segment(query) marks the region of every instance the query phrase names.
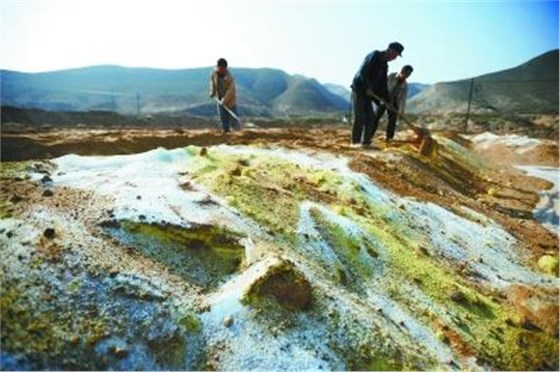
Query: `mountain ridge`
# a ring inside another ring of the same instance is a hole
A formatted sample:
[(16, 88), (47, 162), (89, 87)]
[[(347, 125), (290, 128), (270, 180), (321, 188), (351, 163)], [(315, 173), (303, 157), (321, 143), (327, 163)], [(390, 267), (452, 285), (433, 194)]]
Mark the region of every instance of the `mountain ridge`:
[(408, 110), (415, 113), (441, 113), (464, 112), (468, 111), (468, 104), (472, 86), (471, 112), (488, 113), (512, 112), (517, 113), (537, 113), (558, 112), (558, 86), (559, 50), (555, 49), (540, 55), (512, 68), (455, 81), (437, 83), (427, 88), (410, 100), (407, 106)]
[[(123, 114), (185, 114), (191, 116), (211, 117), (216, 115), (215, 103), (207, 96), (211, 67), (203, 67), (180, 69), (164, 69), (148, 67), (129, 67), (107, 64), (43, 72), (21, 72), (1, 69), (2, 105), (20, 108), (33, 108), (51, 111), (111, 111)], [(520, 65), (507, 69), (470, 78), (432, 84), (410, 83), (407, 110), (412, 113), (429, 113), (433, 114), (465, 112), (469, 109), (468, 103), (472, 88), (471, 113), (539, 113), (558, 112), (558, 48), (540, 55)], [(282, 70), (273, 68), (240, 68), (231, 69), (237, 83), (240, 113), (245, 116), (266, 117), (312, 116), (348, 112), (350, 105), (350, 90), (343, 85), (320, 83), (315, 79), (299, 75), (291, 75)]]
[[(27, 73), (2, 69), (2, 104), (16, 107), (74, 111), (105, 110), (127, 114), (136, 113), (146, 114), (155, 113), (182, 112), (193, 115), (206, 116), (215, 115), (215, 104), (208, 97), (210, 75), (212, 67), (167, 70), (141, 67), (126, 67), (114, 65), (100, 65), (50, 72)], [(349, 102), (342, 97), (332, 93), (316, 80), (297, 75), (290, 75), (280, 69), (266, 68), (231, 68), (232, 73), (236, 79), (240, 109), (245, 115), (256, 116), (297, 115), (329, 113), (347, 109)]]

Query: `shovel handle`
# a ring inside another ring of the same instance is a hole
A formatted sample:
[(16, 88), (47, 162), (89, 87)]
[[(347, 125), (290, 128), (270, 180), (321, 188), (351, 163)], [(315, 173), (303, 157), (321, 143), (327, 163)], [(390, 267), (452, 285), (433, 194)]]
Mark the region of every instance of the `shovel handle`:
[(217, 98), (215, 96), (214, 98), (218, 104), (224, 108), (238, 123), (241, 123), (241, 121), (239, 117), (231, 110)]
[(407, 124), (408, 127), (418, 134), (422, 132), (422, 130), (411, 123), (406, 116), (400, 112), (385, 100), (374, 93), (373, 92), (373, 97), (377, 99), (383, 103), (387, 108), (390, 111), (394, 113)]

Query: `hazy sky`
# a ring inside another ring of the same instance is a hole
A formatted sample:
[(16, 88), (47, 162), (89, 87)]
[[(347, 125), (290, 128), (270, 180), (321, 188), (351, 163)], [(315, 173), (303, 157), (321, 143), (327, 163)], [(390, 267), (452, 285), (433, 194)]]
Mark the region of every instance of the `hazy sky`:
[(226, 57), (231, 67), (272, 67), (318, 79), (322, 83), (334, 83), (348, 86), (365, 55), (375, 49), (385, 49), (389, 42), (400, 41), (405, 47), (403, 57), (389, 64), (390, 71), (396, 71), (406, 64), (414, 65), (415, 70), (410, 80), (414, 82), (431, 83), (467, 78), (516, 66), (542, 53), (559, 47), (559, 12), (558, 1), (303, 1), (166, 1), (82, 0), (60, 1), (1, 0), (1, 68), (27, 72), (39, 72), (101, 64), (176, 69), (214, 65), (218, 57)]

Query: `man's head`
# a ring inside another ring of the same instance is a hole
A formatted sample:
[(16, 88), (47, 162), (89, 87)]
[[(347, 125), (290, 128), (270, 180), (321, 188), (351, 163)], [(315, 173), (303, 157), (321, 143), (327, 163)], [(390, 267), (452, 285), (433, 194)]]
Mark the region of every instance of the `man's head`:
[(217, 69), (219, 73), (224, 74), (226, 70), (228, 65), (227, 60), (223, 58), (219, 58), (217, 62)]
[(397, 42), (393, 42), (388, 45), (387, 52), (387, 60), (390, 61), (394, 60), (397, 56), (401, 56), (404, 49), (403, 45)]
[(413, 71), (413, 67), (410, 65), (407, 65), (403, 66), (399, 74), (399, 75), (403, 80), (408, 78), (411, 74)]

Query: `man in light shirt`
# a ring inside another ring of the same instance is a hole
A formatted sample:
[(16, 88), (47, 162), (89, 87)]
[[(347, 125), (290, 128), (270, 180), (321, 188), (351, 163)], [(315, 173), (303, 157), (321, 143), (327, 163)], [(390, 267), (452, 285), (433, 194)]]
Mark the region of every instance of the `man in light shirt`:
[(389, 108), (385, 107), (385, 105), (381, 105), (376, 112), (374, 117), (373, 132), (376, 131), (379, 121), (386, 111), (388, 111), (388, 122), (386, 136), (386, 142), (391, 142), (394, 137), (398, 115), (404, 114), (408, 90), (407, 79), (411, 74), (413, 70), (412, 66), (406, 64), (398, 74), (394, 73), (388, 74), (387, 83), (389, 95)]
[(233, 76), (228, 69), (228, 64), (225, 58), (220, 58), (210, 77), (210, 97), (218, 100), (218, 113), (220, 118), (222, 130), (225, 133), (230, 132), (231, 128), (239, 130), (240, 128), (239, 116), (237, 110), (236, 85)]

